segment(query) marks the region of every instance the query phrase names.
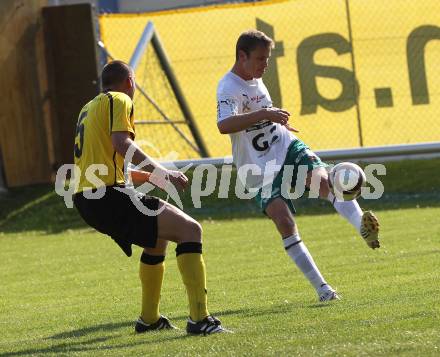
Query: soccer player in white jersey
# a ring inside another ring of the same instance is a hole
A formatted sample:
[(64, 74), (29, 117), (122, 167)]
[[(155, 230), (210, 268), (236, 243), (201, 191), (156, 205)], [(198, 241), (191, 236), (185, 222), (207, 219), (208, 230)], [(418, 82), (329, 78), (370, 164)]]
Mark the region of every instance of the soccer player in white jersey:
[[(313, 182), (319, 182), (319, 197), (330, 201), (338, 213), (348, 220), (361, 235), (369, 247), (374, 249), (380, 247), (378, 238), (379, 224), (374, 214), (369, 211), (363, 212), (355, 200), (342, 202), (335, 199), (329, 188), (326, 164), (292, 133), (298, 131), (289, 125), (290, 112), (273, 106), (269, 93), (261, 78), (265, 71), (275, 42), (262, 32), (255, 30), (250, 30), (241, 34), (236, 45), (236, 61), (232, 69), (220, 81), (217, 88), (218, 128), (221, 134), (230, 134), (232, 145), (233, 159), (239, 173), (239, 177), (248, 190), (259, 190), (255, 198), (260, 208), (274, 223), (281, 236), (284, 247), (287, 253), (316, 290), (320, 301), (339, 300), (337, 293), (324, 279), (307, 248), (301, 239), (294, 218), (295, 209), (290, 199), (283, 197), (281, 186), (284, 170), (288, 165), (293, 167), (292, 187), (296, 187), (296, 181), (300, 174), (300, 166), (306, 167), (306, 175), (305, 184), (308, 190)], [(252, 175), (247, 175), (249, 166), (253, 165)]]

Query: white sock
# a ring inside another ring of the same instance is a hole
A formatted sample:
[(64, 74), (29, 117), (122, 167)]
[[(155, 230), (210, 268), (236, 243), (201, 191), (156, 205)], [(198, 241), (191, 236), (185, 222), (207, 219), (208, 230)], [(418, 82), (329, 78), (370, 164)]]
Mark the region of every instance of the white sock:
[(360, 232), (361, 222), (362, 217), (363, 213), (362, 210), (356, 200), (348, 201), (338, 201), (332, 193), (329, 193), (327, 199), (331, 202), (338, 213), (352, 224), (358, 232)]
[(297, 233), (283, 239), (284, 247), (287, 253), (290, 257), (295, 263), (312, 285), (317, 292), (322, 286), (327, 284), (321, 274), (312, 257), (307, 248), (300, 238), (299, 234)]

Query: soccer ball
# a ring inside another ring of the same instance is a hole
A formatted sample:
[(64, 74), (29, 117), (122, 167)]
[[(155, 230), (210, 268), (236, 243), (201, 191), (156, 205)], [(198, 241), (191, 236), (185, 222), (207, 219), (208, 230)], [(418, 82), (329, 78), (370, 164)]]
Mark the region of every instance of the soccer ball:
[(339, 200), (348, 201), (353, 200), (359, 197), (361, 193), (361, 188), (366, 185), (367, 180), (364, 172), (361, 167), (353, 163), (347, 162), (343, 162), (336, 165), (329, 170), (328, 181), (330, 190)]

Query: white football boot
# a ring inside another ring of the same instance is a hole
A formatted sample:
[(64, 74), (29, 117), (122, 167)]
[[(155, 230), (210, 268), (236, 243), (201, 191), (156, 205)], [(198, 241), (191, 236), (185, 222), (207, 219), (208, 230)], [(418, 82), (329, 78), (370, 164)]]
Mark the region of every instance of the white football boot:
[(319, 301), (321, 302), (325, 302), (335, 300), (339, 300), (341, 299), (337, 293), (330, 285), (326, 284), (325, 285), (321, 287), (318, 291)]

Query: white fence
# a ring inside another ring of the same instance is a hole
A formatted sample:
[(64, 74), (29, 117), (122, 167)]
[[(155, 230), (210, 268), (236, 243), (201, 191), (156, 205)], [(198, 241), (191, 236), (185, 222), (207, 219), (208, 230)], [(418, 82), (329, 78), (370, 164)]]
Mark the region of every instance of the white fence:
[[(407, 159), (419, 159), (440, 157), (440, 142), (433, 142), (429, 143), (417, 144), (393, 145), (363, 148), (342, 149), (319, 151), (314, 151), (323, 161), (348, 161), (383, 162)], [(220, 158), (210, 158), (191, 160), (183, 160), (171, 162), (163, 162), (164, 167), (183, 167), (191, 163), (195, 165), (208, 164), (219, 166), (232, 163), (232, 156)]]

